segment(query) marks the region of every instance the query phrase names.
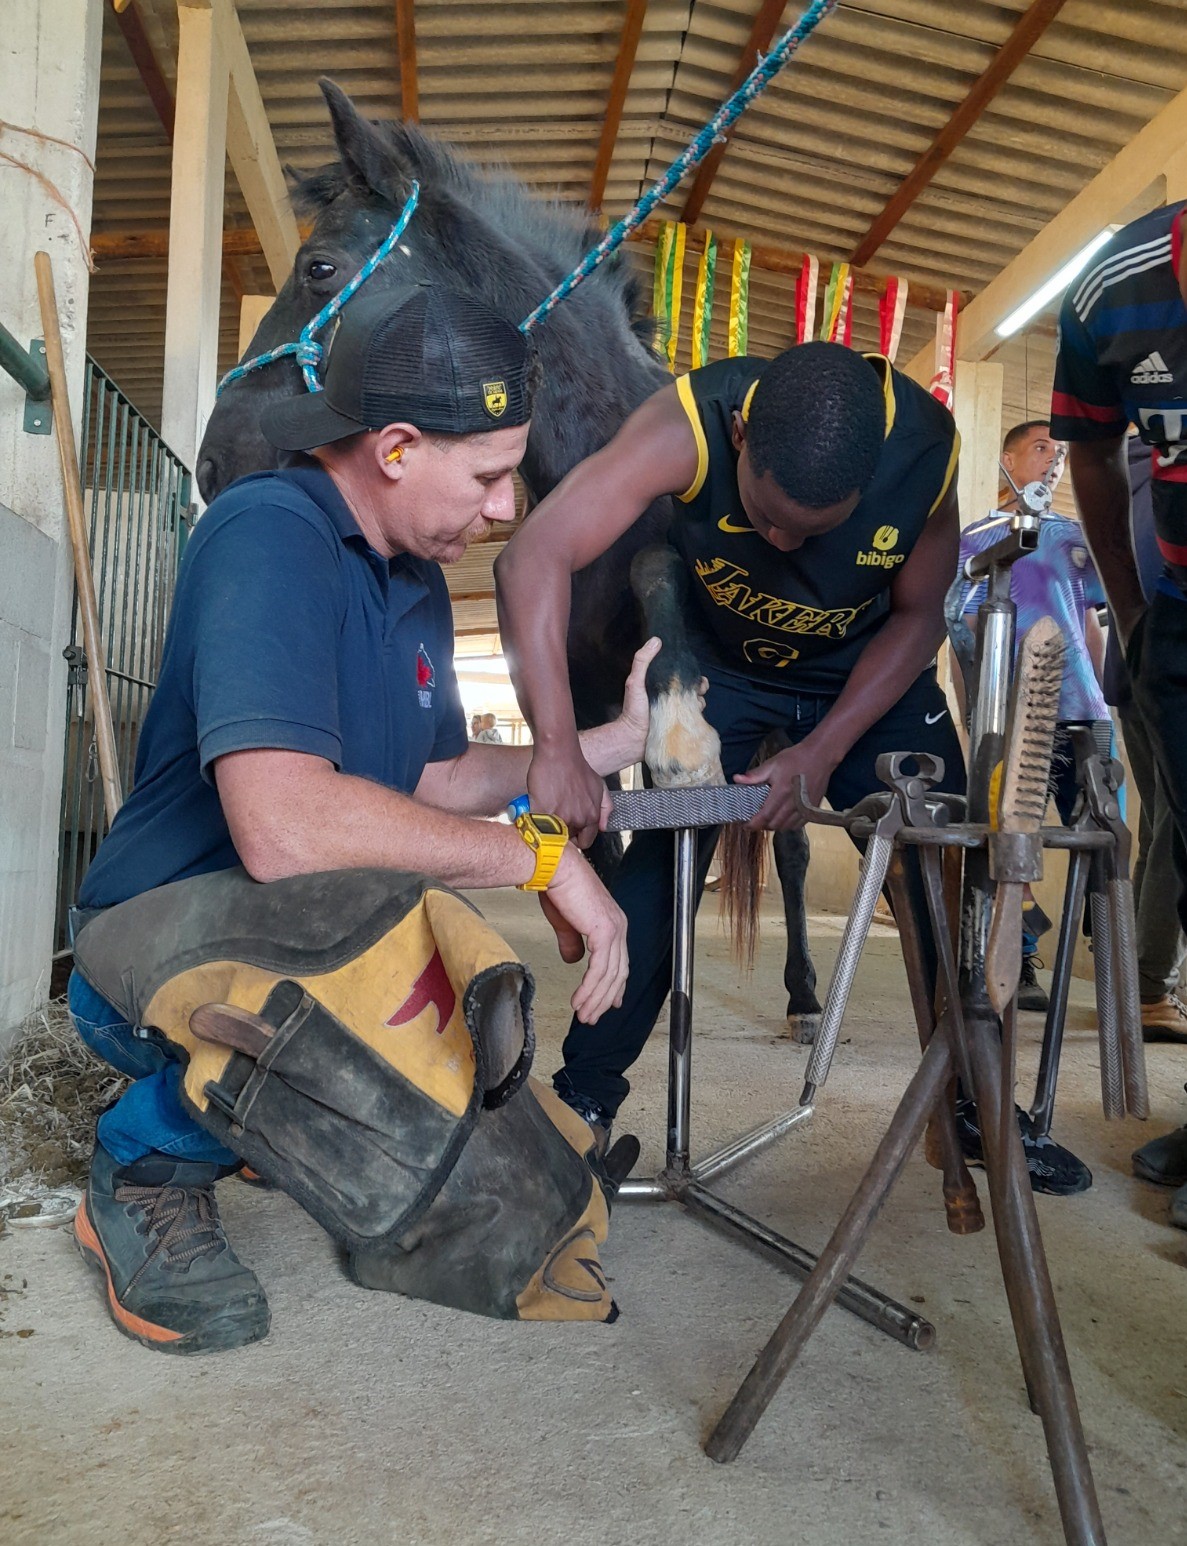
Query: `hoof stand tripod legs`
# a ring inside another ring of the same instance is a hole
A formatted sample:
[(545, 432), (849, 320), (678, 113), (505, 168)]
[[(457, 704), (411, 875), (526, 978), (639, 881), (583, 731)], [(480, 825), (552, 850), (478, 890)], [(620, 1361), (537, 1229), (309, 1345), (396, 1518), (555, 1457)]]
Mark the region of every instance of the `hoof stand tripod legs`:
[[(911, 787), (897, 786), (906, 821), (897, 842), (916, 846), (923, 872), (929, 921), (939, 960), (943, 1014), (870, 1167), (812, 1273), (709, 1438), (705, 1451), (716, 1461), (730, 1461), (737, 1456), (859, 1254), (869, 1230), (936, 1104), (943, 1096), (955, 1068), (981, 1110), (987, 1172), (1001, 1266), (1028, 1391), (1042, 1419), (1065, 1535), (1074, 1546), (1103, 1546), (1105, 1539), (1017, 1124), (1012, 1120), (1013, 1092), (1004, 1085), (999, 1023), (989, 1006), (983, 969), (971, 981), (962, 1002), (954, 943), (945, 905), (940, 847), (945, 840), (970, 848), (976, 828), (940, 832), (920, 779)], [(909, 909), (899, 915), (908, 959), (920, 949), (920, 920)], [(970, 868), (987, 890), (989, 880), (981, 828), (979, 853), (970, 853)]]
[[(706, 1183), (812, 1116), (813, 1106), (808, 1099), (701, 1160), (690, 1161), (690, 1135), (693, 979), (696, 905), (696, 827), (748, 819), (763, 805), (767, 786), (672, 788), (614, 793), (611, 829), (673, 830), (675, 850), (675, 897), (673, 935), (673, 975), (670, 1012), (667, 1143), (665, 1168), (652, 1180), (629, 1178), (618, 1191), (619, 1200), (674, 1201), (769, 1256), (802, 1278), (813, 1272), (817, 1257), (713, 1192)], [(837, 1303), (902, 1344), (922, 1351), (934, 1342), (935, 1328), (923, 1317), (857, 1278), (836, 1284)]]

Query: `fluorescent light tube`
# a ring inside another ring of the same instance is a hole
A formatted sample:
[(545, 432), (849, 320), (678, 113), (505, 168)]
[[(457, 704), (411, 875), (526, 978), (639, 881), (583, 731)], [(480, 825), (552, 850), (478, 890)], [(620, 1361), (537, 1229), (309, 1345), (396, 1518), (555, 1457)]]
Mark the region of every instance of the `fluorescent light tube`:
[(1086, 266), (1091, 259), (1114, 235), (1116, 227), (1108, 227), (1095, 237), (998, 325), (995, 330), (998, 336), (1005, 338), (1011, 336), (1059, 295)]

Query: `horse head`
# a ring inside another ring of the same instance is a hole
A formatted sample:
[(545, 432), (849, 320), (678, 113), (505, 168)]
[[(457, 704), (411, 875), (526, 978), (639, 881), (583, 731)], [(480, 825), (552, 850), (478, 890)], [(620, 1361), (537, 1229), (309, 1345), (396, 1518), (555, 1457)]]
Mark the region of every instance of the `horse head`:
[[(386, 238), (416, 179), (421, 197), (414, 217), (398, 246), (365, 283), (371, 288), (430, 280), (472, 295), (518, 324), (597, 241), (598, 233), (587, 217), (536, 197), (516, 179), (478, 171), (458, 160), (447, 147), (406, 122), (373, 122), (363, 118), (336, 84), (322, 80), (339, 160), (305, 177), (291, 176), (293, 207), (314, 222), (289, 276), (245, 352), (249, 359), (297, 338), (302, 328), (361, 267)], [(538, 498), (584, 456), (606, 442), (633, 407), (668, 378), (641, 340), (642, 296), (626, 268), (611, 261), (535, 331), (543, 377), (523, 476)], [(258, 430), (259, 413), (269, 401), (303, 390), (300, 370), (291, 355), (229, 383), (218, 399), (200, 447), (196, 471), (202, 496), (208, 501), (236, 477), (276, 465), (276, 454)]]

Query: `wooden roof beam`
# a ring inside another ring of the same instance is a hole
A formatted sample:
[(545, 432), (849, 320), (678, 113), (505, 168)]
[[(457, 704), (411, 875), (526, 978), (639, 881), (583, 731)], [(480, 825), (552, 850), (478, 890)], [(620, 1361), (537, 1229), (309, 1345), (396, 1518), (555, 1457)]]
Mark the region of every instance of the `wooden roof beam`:
[[(170, 145), (174, 142), (175, 106), (173, 92), (160, 67), (135, 0), (111, 0), (112, 9), (124, 40)], [(233, 255), (224, 252), (223, 272), (238, 300), (242, 301), (246, 288)]]
[[(727, 95), (738, 88), (754, 68), (759, 54), (769, 47), (785, 8), (785, 0), (762, 0), (752, 25), (751, 31), (732, 78)], [(688, 194), (680, 219), (691, 226), (698, 220), (733, 133), (732, 126), (713, 147), (701, 164)]]
[[(1168, 199), (1187, 198), (1187, 92), (1184, 88), (1082, 189), (962, 311), (957, 330), (957, 360), (984, 360), (1002, 343), (995, 330), (999, 324), (1106, 226), (1121, 218), (1132, 218), (1127, 208), (1161, 179), (1166, 179), (1158, 193)], [(930, 345), (918, 353), (904, 369), (917, 380), (927, 383), (934, 370), (934, 351)]]
[(619, 130), (649, 0), (627, 0), (627, 8), (592, 177), (588, 204), (592, 212), (600, 211)]
[(852, 253), (853, 264), (866, 265), (964, 138), (1061, 10), (1067, 0), (1032, 0), (1005, 42), (878, 215)]
[[(168, 254), (168, 233), (164, 231), (117, 230), (100, 231), (91, 237), (92, 252), (99, 263), (125, 260), (162, 258)], [(805, 253), (795, 250), (760, 245), (752, 247), (752, 266), (798, 278)], [(261, 251), (258, 234), (248, 229), (230, 229), (223, 232), (223, 255), (244, 256), (258, 255)], [(935, 312), (944, 310), (947, 292), (937, 287), (910, 282), (909, 275), (908, 305)], [(876, 295), (884, 293), (889, 276), (857, 268), (853, 273), (855, 289)], [(663, 221), (653, 218), (636, 230), (629, 239), (632, 243), (657, 240)], [(703, 228), (695, 228), (691, 234), (703, 236)], [(971, 292), (962, 294), (962, 304), (971, 298)]]
[(415, 123), (419, 122), (419, 87), (414, 8), (415, 0), (395, 0), (395, 15), (401, 98), (401, 113), (404, 120)]
[(279, 290), (291, 272), (301, 240), (290, 204), (287, 188), (250, 55), (233, 0), (202, 0), (214, 13), (216, 37), (228, 69), (230, 85), (227, 127), (227, 152), (256, 231), (274, 284)]

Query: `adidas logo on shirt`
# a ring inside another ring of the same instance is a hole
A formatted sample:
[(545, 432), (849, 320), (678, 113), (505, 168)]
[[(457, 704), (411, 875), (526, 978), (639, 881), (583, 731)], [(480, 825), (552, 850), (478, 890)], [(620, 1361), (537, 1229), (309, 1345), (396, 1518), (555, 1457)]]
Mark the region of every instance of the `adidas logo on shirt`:
[(1132, 384), (1149, 385), (1171, 383), (1173, 378), (1160, 353), (1156, 349), (1138, 363), (1131, 374), (1130, 380)]

